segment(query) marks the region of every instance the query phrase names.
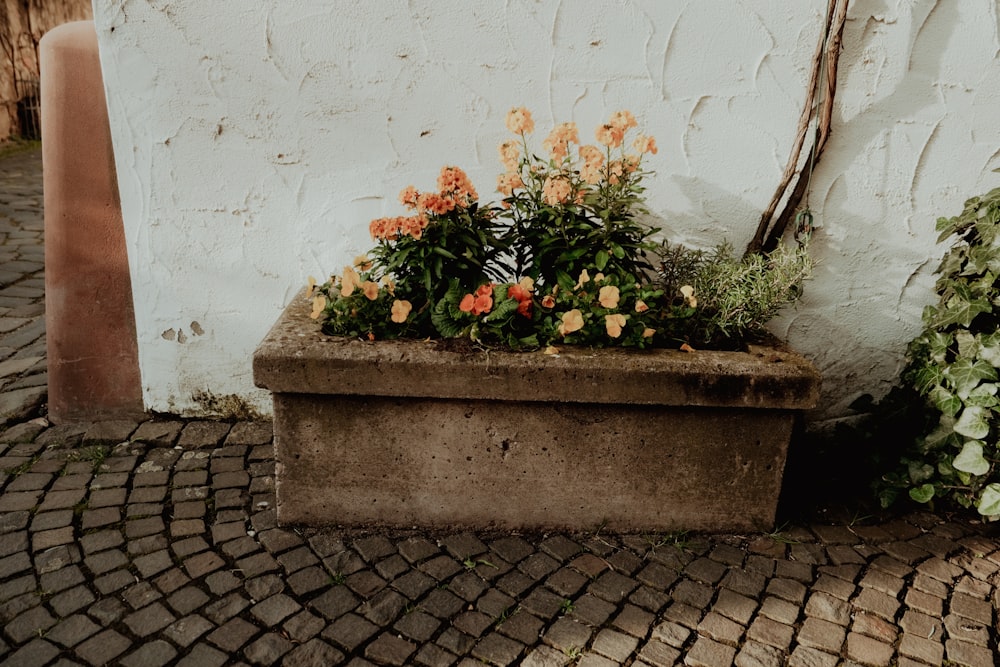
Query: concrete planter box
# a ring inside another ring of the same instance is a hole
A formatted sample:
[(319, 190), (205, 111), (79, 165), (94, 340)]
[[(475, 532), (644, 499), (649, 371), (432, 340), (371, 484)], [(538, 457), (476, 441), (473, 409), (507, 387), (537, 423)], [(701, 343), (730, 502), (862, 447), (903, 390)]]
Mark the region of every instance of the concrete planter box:
[(797, 354), (776, 348), (754, 347), (746, 353), (568, 349), (559, 354), (444, 351), (435, 342), (366, 342), (326, 337), (309, 317), (310, 302), (296, 298), (254, 353), (255, 384), (273, 392), (278, 518), (282, 524), (412, 526), (591, 530), (601, 525), (622, 532), (677, 530), (737, 531), (767, 529), (773, 526), (787, 450), (797, 412), (817, 404), (820, 379), (813, 366)]

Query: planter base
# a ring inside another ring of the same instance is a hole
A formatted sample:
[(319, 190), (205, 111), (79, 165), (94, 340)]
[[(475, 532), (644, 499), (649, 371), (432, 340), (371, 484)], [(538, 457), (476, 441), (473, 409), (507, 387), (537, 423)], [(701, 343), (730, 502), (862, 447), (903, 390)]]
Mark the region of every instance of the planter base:
[(572, 350), (559, 355), (444, 352), (422, 342), (382, 342), (375, 344), (326, 338), (308, 316), (308, 302), (295, 302), (287, 311), (255, 354), (255, 380), (274, 395), (278, 520), (284, 524), (323, 524), (589, 530), (602, 526), (621, 532), (678, 530), (737, 531), (770, 529), (773, 525), (787, 449), (797, 411), (816, 403), (818, 376), (809, 363), (789, 352), (758, 348), (752, 353), (683, 353), (670, 351)]

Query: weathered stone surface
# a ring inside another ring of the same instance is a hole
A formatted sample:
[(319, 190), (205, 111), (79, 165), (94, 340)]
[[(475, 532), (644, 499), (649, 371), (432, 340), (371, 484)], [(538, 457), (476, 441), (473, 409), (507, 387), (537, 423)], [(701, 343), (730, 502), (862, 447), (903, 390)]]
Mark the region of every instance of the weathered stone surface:
[[(789, 352), (755, 347), (748, 353), (685, 353), (663, 350), (632, 354), (619, 350), (566, 350), (560, 355), (448, 352), (420, 342), (386, 342), (373, 345), (328, 338), (320, 334), (302, 299), (295, 300), (255, 353), (255, 382), (274, 393), (279, 521), (319, 525), (335, 517), (338, 522), (403, 526), (494, 526), (512, 528), (589, 528), (598, 514), (609, 528), (621, 530), (754, 529), (772, 525), (794, 411), (815, 404), (819, 378), (808, 363)], [(538, 489), (554, 489), (560, 492), (537, 494)]]

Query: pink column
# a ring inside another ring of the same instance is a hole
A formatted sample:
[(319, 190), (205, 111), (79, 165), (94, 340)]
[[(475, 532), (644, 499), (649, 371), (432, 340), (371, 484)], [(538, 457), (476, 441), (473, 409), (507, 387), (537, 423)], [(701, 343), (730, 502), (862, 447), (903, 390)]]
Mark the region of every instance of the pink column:
[(91, 20), (62, 24), (45, 35), (40, 44), (45, 232), (45, 275), (49, 418), (56, 423), (142, 417), (143, 408), (130, 277), (95, 26)]

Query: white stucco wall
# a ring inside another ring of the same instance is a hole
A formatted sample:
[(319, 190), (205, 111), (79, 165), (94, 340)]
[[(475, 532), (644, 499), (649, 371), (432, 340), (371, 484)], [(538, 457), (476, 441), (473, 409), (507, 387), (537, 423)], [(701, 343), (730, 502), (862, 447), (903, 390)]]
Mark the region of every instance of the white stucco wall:
[[(196, 413), (206, 407), (197, 394), (234, 395), (269, 413), (268, 395), (252, 387), (250, 354), (308, 275), (324, 276), (370, 246), (366, 224), (372, 217), (401, 213), (395, 197), (405, 184), (429, 189), (441, 164), (466, 168), (483, 196), (492, 190), (499, 170), (495, 145), (507, 137), (502, 118), (511, 106), (526, 105), (535, 113), (539, 143), (554, 121), (575, 120), (586, 135), (613, 110), (630, 108), (659, 143), (647, 202), (668, 237), (707, 246), (727, 238), (742, 249), (776, 186), (790, 149), (826, 0), (589, 0), (582, 2), (543, 0), (369, 0), (365, 2), (250, 0), (94, 0), (131, 265), (145, 399), (150, 409)], [(998, 11), (993, 0), (853, 0), (846, 28), (833, 135), (813, 181), (811, 204), (821, 226), (812, 246), (820, 265), (801, 305), (775, 323), (775, 330), (815, 361), (825, 376), (825, 406), (814, 415), (817, 421), (841, 416), (859, 392), (883, 393), (898, 374), (904, 345), (918, 329), (941, 248), (935, 246), (934, 219), (959, 212), (965, 198), (1000, 184), (1000, 112)]]

